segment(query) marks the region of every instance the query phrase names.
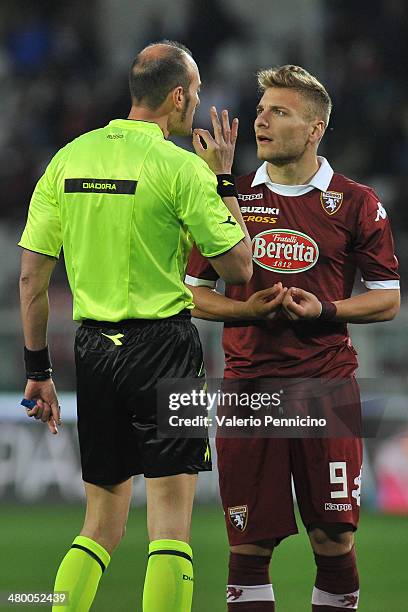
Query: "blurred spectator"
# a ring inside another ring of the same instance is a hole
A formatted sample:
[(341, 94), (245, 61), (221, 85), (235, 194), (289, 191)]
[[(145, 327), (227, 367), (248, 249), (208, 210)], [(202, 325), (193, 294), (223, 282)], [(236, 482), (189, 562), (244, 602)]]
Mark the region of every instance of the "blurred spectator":
[(228, 11), (228, 7), (223, 3), (218, 0), (195, 0), (191, 5), (189, 18), (185, 34), (185, 43), (189, 48), (194, 49), (194, 55), (197, 62), (203, 75), (206, 76), (211, 67), (211, 64), (220, 45), (232, 39), (242, 39), (243, 29), (240, 25), (239, 19), (237, 15)]

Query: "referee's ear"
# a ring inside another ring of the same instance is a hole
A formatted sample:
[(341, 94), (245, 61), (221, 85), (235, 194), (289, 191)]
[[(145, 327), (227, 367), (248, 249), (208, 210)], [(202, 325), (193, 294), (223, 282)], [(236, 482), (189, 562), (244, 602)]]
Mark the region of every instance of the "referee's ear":
[(172, 92), (172, 100), (176, 109), (178, 110), (182, 110), (184, 106), (184, 102), (185, 98), (184, 89), (182, 86), (177, 86)]

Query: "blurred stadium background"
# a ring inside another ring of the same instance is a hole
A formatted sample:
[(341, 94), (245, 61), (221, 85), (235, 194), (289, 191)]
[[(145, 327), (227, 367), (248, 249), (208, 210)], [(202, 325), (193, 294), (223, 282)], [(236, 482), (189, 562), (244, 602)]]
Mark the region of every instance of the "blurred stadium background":
[[(82, 132), (104, 125), (113, 117), (126, 117), (129, 107), (127, 69), (137, 50), (152, 41), (173, 37), (190, 47), (200, 67), (203, 87), (195, 125), (207, 128), (210, 104), (228, 108), (241, 119), (235, 173), (246, 173), (257, 166), (252, 130), (257, 98), (255, 72), (261, 68), (286, 63), (302, 64), (325, 83), (334, 100), (334, 114), (320, 151), (339, 172), (375, 187), (391, 218), (404, 289), (408, 262), (408, 35), (408, 6), (404, 0), (284, 0), (171, 0), (69, 0), (1, 0), (0, 9), (0, 491), (1, 506), (0, 591), (50, 591), (57, 563), (81, 525), (83, 500), (74, 423), (74, 371), (72, 346), (75, 327), (71, 319), (71, 300), (62, 263), (57, 268), (50, 293), (51, 308), (50, 337), (57, 386), (60, 392), (65, 424), (59, 437), (53, 439), (39, 423), (26, 422), (19, 404), (24, 384), (18, 302), (19, 240), (33, 186), (56, 150)], [(366, 440), (362, 525), (358, 537), (363, 595), (362, 612), (402, 612), (407, 610), (408, 496), (408, 421), (407, 417), (408, 307), (403, 295), (401, 314), (391, 323), (352, 327), (352, 338), (359, 353), (367, 405), (383, 416), (377, 436)], [(193, 534), (196, 562), (195, 612), (223, 611), (227, 553), (215, 473), (200, 477)], [(146, 545), (143, 482), (135, 482), (134, 507), (130, 516), (128, 535), (118, 552), (93, 607), (97, 612), (139, 610)], [(313, 577), (312, 556), (301, 528), (301, 535), (285, 542), (277, 551), (272, 573), (281, 612), (308, 611)], [(200, 324), (210, 377), (222, 375), (219, 324)], [(188, 148), (188, 140), (177, 142)]]

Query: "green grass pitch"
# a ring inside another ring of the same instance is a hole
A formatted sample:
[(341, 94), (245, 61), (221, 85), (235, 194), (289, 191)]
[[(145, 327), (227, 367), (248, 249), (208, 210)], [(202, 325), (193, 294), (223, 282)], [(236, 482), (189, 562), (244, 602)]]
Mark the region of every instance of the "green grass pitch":
[[(39, 592), (50, 591), (59, 561), (81, 527), (83, 510), (76, 506), (3, 506), (0, 511), (1, 525), (0, 566), (0, 591)], [(365, 513), (362, 517), (357, 539), (362, 592), (359, 612), (406, 612), (408, 608), (407, 566), (408, 550), (408, 519), (403, 517), (390, 517)], [(195, 559), (195, 589), (193, 612), (225, 612), (225, 588), (227, 561), (227, 547), (222, 512), (218, 507), (197, 506), (194, 512), (192, 542)], [(126, 537), (115, 554), (103, 580), (91, 611), (100, 612), (140, 612), (147, 546), (145, 526), (145, 510), (131, 509)], [(272, 575), (278, 612), (310, 612), (310, 598), (314, 577), (314, 563), (307, 539), (299, 520), (300, 535), (286, 539), (273, 554)], [(0, 609), (14, 609), (18, 606), (7, 606)]]

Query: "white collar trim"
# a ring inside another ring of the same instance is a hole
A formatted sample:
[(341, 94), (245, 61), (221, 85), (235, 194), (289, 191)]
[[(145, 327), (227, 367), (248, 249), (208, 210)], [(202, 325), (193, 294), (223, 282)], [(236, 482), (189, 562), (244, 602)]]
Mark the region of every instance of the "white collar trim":
[(272, 191), (280, 195), (293, 196), (302, 195), (316, 188), (323, 192), (327, 190), (333, 176), (334, 172), (326, 158), (318, 156), (318, 160), (320, 165), (319, 169), (316, 173), (306, 185), (285, 185), (274, 183), (271, 181), (267, 171), (267, 162), (264, 162), (258, 169), (255, 174), (251, 187), (255, 187), (264, 184)]

